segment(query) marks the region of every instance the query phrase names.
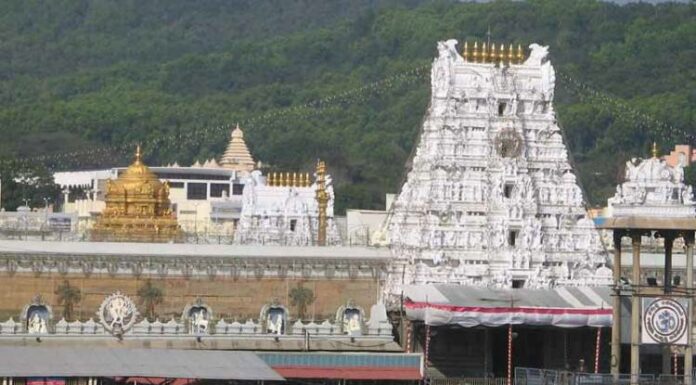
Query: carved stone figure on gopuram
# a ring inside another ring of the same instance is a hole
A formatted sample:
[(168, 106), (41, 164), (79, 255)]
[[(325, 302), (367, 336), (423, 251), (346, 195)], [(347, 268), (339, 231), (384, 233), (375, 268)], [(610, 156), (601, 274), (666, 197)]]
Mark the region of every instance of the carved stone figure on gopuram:
[(387, 287), (388, 294), (393, 298), (401, 293), (403, 285), (429, 283), (450, 283), (504, 287), (548, 287), (556, 285), (589, 285), (610, 283), (611, 271), (606, 266), (607, 259), (593, 222), (586, 213), (582, 191), (576, 180), (553, 108), (555, 72), (548, 58), (548, 47), (531, 44), (528, 51), (519, 46), (475, 43), (458, 47), (456, 39), (438, 43), (439, 56), (433, 62), (431, 75), (432, 95), (412, 164), (386, 225), (386, 233), (393, 255)]
[(115, 181), (108, 180), (106, 189), (105, 208), (91, 231), (91, 239), (97, 241), (166, 242), (180, 241), (183, 235), (176, 218), (170, 207), (168, 184), (159, 180), (142, 161), (141, 149), (138, 145), (133, 163), (121, 173)]

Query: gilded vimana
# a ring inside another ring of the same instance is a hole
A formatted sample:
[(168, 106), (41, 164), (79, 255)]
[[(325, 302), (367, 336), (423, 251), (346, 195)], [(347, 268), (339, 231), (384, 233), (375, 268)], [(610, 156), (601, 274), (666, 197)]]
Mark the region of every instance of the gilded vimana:
[(597, 385), (696, 385), (694, 362), (694, 245), (696, 229), (696, 4), (692, 1), (544, 0), (508, 1), (406, 0), (137, 2), (104, 0), (33, 2), (9, 0), (0, 14), (0, 128), (5, 139), (0, 144), (0, 373), (4, 385), (220, 384)]

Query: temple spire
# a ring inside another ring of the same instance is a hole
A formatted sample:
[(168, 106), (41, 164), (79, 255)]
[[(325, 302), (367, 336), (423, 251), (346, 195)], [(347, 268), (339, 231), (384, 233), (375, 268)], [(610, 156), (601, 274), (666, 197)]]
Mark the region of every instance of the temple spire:
[(231, 133), (231, 139), (226, 150), (219, 163), (223, 168), (233, 169), (237, 171), (244, 171), (249, 172), (254, 169), (255, 163), (243, 138), (243, 132), (238, 123)]
[(651, 153), (653, 158), (657, 158), (659, 154), (657, 145), (655, 141), (654, 141), (652, 145)]

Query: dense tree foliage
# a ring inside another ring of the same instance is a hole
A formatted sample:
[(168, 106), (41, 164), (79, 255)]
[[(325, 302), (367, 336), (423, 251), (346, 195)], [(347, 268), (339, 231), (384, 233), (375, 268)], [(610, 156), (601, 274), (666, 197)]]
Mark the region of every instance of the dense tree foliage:
[(276, 171), (309, 171), (317, 157), (325, 159), (335, 180), (338, 212), (348, 207), (378, 208), (384, 204), (384, 193), (397, 191), (429, 99), (428, 66), (436, 52), (436, 41), (451, 38), (470, 41), (484, 39), (489, 27), (494, 41), (527, 45), (533, 42), (549, 45), (557, 72), (557, 113), (580, 176), (593, 204), (603, 204), (613, 188), (626, 157), (647, 153), (650, 141), (657, 140), (665, 151), (674, 143), (683, 142), (696, 123), (696, 6), (692, 4), (636, 4), (624, 6), (593, 1), (543, 0), (478, 4), (443, 1), (402, 1), (212, 0), (207, 1), (7, 0), (0, 19), (0, 71), (0, 157), (30, 161), (55, 169), (100, 167), (126, 164), (134, 142), (144, 143), (151, 164), (187, 164), (221, 154), (230, 133), (219, 125), (241, 122), (253, 154)]

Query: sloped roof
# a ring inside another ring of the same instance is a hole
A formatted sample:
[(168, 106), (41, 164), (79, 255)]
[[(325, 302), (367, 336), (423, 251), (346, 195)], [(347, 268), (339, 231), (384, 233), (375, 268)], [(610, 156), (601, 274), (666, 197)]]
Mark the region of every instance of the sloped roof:
[(0, 376), (5, 377), (130, 377), (134, 376), (151, 377), (238, 380), (257, 380), (284, 381), (283, 377), (278, 374), (252, 352), (234, 351), (182, 350), (149, 349), (56, 347), (51, 348), (35, 347), (0, 347)]

